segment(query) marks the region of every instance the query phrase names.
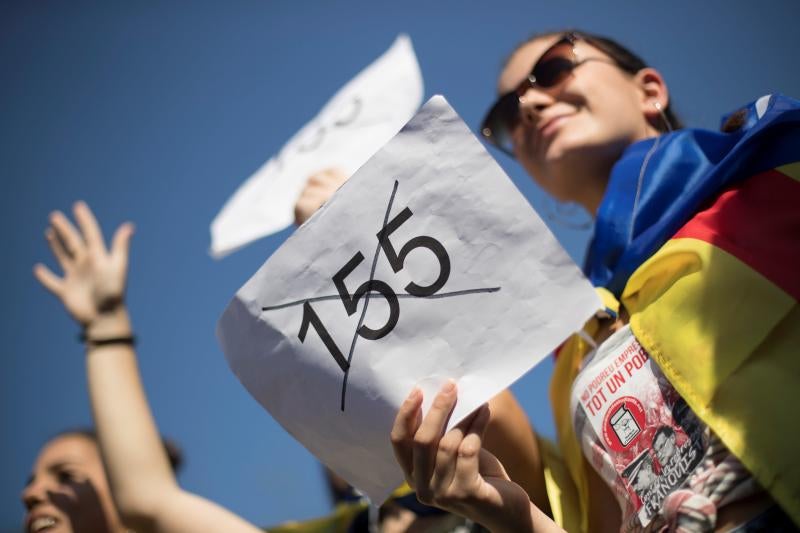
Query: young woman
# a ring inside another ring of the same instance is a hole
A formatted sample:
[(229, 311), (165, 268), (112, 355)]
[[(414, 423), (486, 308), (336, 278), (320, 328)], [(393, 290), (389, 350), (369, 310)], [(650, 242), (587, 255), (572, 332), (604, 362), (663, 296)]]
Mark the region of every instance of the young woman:
[(109, 531), (118, 531), (120, 523), (137, 532), (184, 532), (209, 531), (256, 532), (260, 530), (212, 502), (183, 490), (178, 484), (161, 441), (140, 380), (136, 359), (132, 326), (124, 301), (129, 245), (133, 230), (131, 223), (123, 224), (116, 232), (108, 250), (97, 222), (85, 202), (77, 202), (74, 211), (77, 229), (61, 211), (52, 213), (46, 238), (64, 274), (59, 278), (41, 263), (35, 266), (34, 273), (38, 280), (62, 302), (68, 312), (83, 328), (89, 391), (98, 442), (110, 490), (119, 518)]
[[(73, 532), (110, 533), (128, 531), (123, 525), (112, 498), (94, 431), (83, 429), (64, 431), (48, 441), (42, 448), (33, 466), (31, 474), (22, 492), (22, 499), (27, 511), (23, 529), (29, 533), (37, 533), (43, 531), (69, 533)], [(179, 451), (171, 444), (163, 442), (173, 472), (179, 468), (181, 459)]]
[(75, 432), (67, 432), (48, 441), (42, 449), (33, 467), (31, 475), (22, 493), (22, 499), (27, 511), (24, 523), (24, 532), (35, 533), (44, 531), (67, 533), (77, 532), (104, 533), (121, 533), (125, 531), (112, 499), (98, 449), (94, 440), (86, 434)]
[[(599, 289), (607, 307), (559, 349), (551, 392), (561, 458), (545, 461), (546, 498), (529, 500), (523, 490), (507, 476), (502, 463), (482, 446), (489, 409), (483, 407), (448, 433), (442, 431), (457, 399), (456, 383), (446, 384), (423, 419), (421, 391), (413, 390), (398, 413), (391, 436), (397, 459), (421, 500), (467, 516), (495, 531), (584, 530), (652, 530), (709, 531), (740, 527), (744, 530), (793, 530), (800, 521), (800, 466), (795, 456), (800, 432), (785, 425), (788, 414), (784, 395), (796, 389), (800, 364), (793, 355), (799, 336), (800, 215), (795, 207), (800, 191), (800, 114), (798, 102), (779, 96), (767, 96), (730, 116), (722, 133), (698, 130), (669, 131), (677, 126), (663, 77), (639, 58), (610, 39), (575, 32), (536, 36), (513, 51), (498, 80), (500, 98), (484, 120), (482, 135), (513, 156), (540, 185), (558, 200), (578, 202), (595, 217), (595, 233), (587, 255), (586, 273)], [(549, 505), (556, 522), (541, 511)]]

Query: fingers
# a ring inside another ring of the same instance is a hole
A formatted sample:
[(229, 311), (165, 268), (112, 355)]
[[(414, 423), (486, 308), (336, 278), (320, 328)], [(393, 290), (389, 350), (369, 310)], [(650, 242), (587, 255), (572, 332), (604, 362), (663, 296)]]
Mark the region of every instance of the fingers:
[(434, 494), (440, 494), (445, 493), (447, 488), (451, 485), (455, 474), (455, 467), (457, 460), (459, 447), (464, 438), (465, 426), (465, 422), (471, 421), (472, 415), (445, 434), (438, 443), (438, 447), (436, 451), (436, 460), (433, 474), (430, 485), (431, 489)]
[(95, 217), (86, 203), (82, 201), (75, 202), (73, 210), (75, 218), (80, 228), (89, 251), (105, 253), (105, 245), (100, 227)]
[(64, 214), (59, 211), (55, 211), (50, 216), (51, 225), (56, 234), (56, 237), (61, 240), (65, 251), (67, 255), (73, 258), (83, 254), (85, 247), (84, 242), (79, 232), (67, 218)]
[(45, 232), (45, 237), (52, 252), (63, 271), (66, 272), (71, 268), (71, 256), (66, 250), (63, 241), (60, 239), (52, 228), (48, 228)]
[(323, 204), (325, 200), (324, 198), (315, 197), (315, 195), (306, 190), (304, 190), (296, 202), (294, 210), (295, 222), (296, 225), (301, 225), (313, 215)]
[(420, 388), (414, 388), (401, 406), (395, 419), (391, 434), (391, 438), (394, 454), (404, 473), (407, 482), (413, 487), (412, 471), (413, 467), (413, 437), (421, 423), (421, 408), (423, 397)]
[(57, 276), (45, 266), (41, 264), (35, 264), (33, 271), (34, 275), (39, 282), (49, 291), (57, 296), (59, 296), (62, 290), (63, 283), (62, 279)]
[(481, 458), (484, 453), (489, 454), (482, 447), (483, 438), (490, 419), (490, 410), (485, 403), (475, 413), (465, 430), (466, 434), (459, 444), (457, 452), (458, 456), (456, 467), (452, 480), (453, 486), (465, 487), (474, 486), (481, 472)]
[(297, 201), (295, 207), (295, 222), (298, 226), (303, 223), (315, 213), (336, 191), (349, 177), (339, 169), (333, 168), (329, 168), (316, 173), (310, 176)]
[[(456, 384), (450, 380), (440, 390), (424, 418), (420, 422), (422, 395), (416, 390), (411, 393), (400, 408), (392, 430), (392, 442), (395, 455), (403, 470), (407, 481), (415, 491), (420, 502), (471, 517), (476, 514), (480, 506), (489, 503), (493, 505), (504, 503), (492, 483), (508, 484), (508, 478), (498, 460), (482, 447), (482, 441), (490, 420), (490, 410), (486, 403), (445, 434), (447, 425), (457, 401)], [(486, 472), (493, 476), (487, 485)]]
[(313, 174), (307, 179), (306, 188), (318, 188), (323, 186), (327, 184), (329, 176), (327, 171), (317, 173)]
[(134, 226), (131, 222), (126, 222), (117, 229), (112, 239), (111, 248), (111, 255), (114, 261), (117, 262), (120, 267), (126, 268), (128, 263), (131, 236), (134, 234)]
[(441, 389), (433, 401), (432, 405), (415, 435), (413, 442), (413, 476), (417, 483), (417, 490), (418, 496), (423, 502), (431, 500), (428, 483), (433, 473), (439, 442), (443, 435), (448, 421), (456, 402), (457, 397), (455, 381), (448, 381)]
[(340, 168), (328, 168), (313, 174), (308, 178), (307, 186), (313, 185), (327, 187), (325, 188), (335, 190), (349, 178)]
[(308, 186), (302, 193), (298, 200), (297, 205), (304, 209), (309, 210), (312, 214), (318, 210), (331, 196), (332, 192), (320, 187), (314, 186)]

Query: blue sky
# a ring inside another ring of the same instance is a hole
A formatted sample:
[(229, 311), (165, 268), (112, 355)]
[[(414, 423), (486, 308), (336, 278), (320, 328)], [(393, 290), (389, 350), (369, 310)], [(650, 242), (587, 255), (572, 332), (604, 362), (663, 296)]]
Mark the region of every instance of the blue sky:
[[(495, 79), (507, 52), (532, 32), (573, 26), (612, 36), (636, 50), (666, 77), (679, 115), (691, 126), (715, 128), (720, 115), (773, 90), (800, 98), (796, 53), (800, 48), (800, 4), (793, 2), (674, 1), (667, 3), (622, 2), (407, 1), (403, 2), (177, 1), (128, 3), (1, 0), (0, 5), (0, 160), (3, 306), (0, 333), (3, 339), (0, 530), (16, 531), (23, 513), (17, 497), (41, 442), (63, 428), (90, 424), (82, 352), (75, 327), (55, 300), (34, 282), (30, 267), (39, 260), (54, 265), (42, 236), (50, 210), (68, 209), (77, 198), (89, 201), (108, 234), (125, 219), (136, 222), (128, 299), (138, 337), (142, 375), (161, 431), (181, 443), (188, 459), (181, 484), (261, 525), (321, 515), (329, 508), (318, 465), (251, 398), (229, 370), (214, 335), (215, 323), (230, 297), (288, 236), (290, 230), (259, 241), (219, 262), (208, 257), (209, 223), (230, 194), (326, 102), (333, 92), (386, 49), (400, 31), (412, 37), (425, 81), (426, 98), (441, 92), (474, 129), (494, 97)], [(589, 231), (574, 229), (513, 162), (494, 154), (577, 261), (581, 259)], [(547, 402), (548, 363), (543, 364), (513, 387), (537, 428), (546, 436), (553, 433)]]

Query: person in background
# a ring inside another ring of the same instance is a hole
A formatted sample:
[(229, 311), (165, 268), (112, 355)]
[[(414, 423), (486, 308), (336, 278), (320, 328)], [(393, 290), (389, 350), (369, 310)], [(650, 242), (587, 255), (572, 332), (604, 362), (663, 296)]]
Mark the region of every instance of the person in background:
[[(61, 278), (41, 263), (34, 266), (34, 274), (41, 284), (59, 299), (67, 311), (81, 327), (86, 350), (87, 381), (100, 454), (114, 505), (110, 505), (109, 491), (105, 490), (104, 510), (111, 521), (107, 531), (118, 531), (187, 533), (200, 531), (255, 532), (261, 531), (229, 511), (208, 500), (184, 490), (179, 486), (160, 438), (141, 383), (134, 349), (135, 339), (125, 300), (129, 248), (134, 229), (128, 222), (118, 228), (108, 249), (95, 217), (85, 203), (79, 202), (73, 207), (77, 227), (60, 211), (52, 213), (46, 239), (63, 273)], [(93, 481), (100, 487), (101, 470), (96, 456)], [(87, 444), (73, 437), (69, 442), (76, 445)], [(45, 526), (45, 521), (37, 522), (34, 515), (33, 524)], [(96, 530), (103, 531), (101, 522)]]
[[(112, 533), (129, 531), (123, 524), (112, 498), (94, 431), (86, 429), (75, 429), (62, 432), (46, 442), (33, 465), (32, 472), (22, 492), (22, 501), (27, 511), (24, 521), (24, 530), (28, 533), (48, 532), (57, 533)], [(171, 469), (175, 472), (179, 471), (181, 460), (180, 450), (165, 440), (163, 445), (169, 459)]]

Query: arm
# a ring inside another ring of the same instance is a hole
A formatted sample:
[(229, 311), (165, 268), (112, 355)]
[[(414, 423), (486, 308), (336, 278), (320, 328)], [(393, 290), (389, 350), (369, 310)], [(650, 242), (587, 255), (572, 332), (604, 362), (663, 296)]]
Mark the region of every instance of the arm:
[(34, 269), (35, 277), (51, 292), (61, 300), (69, 314), (83, 326), (86, 336), (88, 386), (99, 443), (112, 493), (123, 521), (140, 533), (146, 531), (175, 533), (201, 531), (254, 532), (260, 531), (228, 511), (180, 488), (170, 467), (141, 383), (134, 350), (130, 343), (118, 342), (100, 345), (97, 341), (127, 337), (133, 332), (124, 301), (129, 243), (134, 230), (131, 224), (123, 224), (114, 235), (111, 249), (107, 250), (98, 224), (86, 204), (78, 202), (74, 211), (80, 231), (60, 212), (51, 214), (51, 226), (46, 233), (47, 240), (65, 276), (59, 278), (40, 263)]
[(525, 413), (510, 390), (505, 390), (489, 401), (490, 418), (482, 445), (503, 464), (510, 478), (524, 489), (531, 500), (537, 502), (537, 506), (546, 514), (551, 515), (550, 505), (545, 486), (544, 469), (537, 439)]
[(434, 400), (427, 416), (423, 419), (421, 410), (422, 394), (418, 388), (412, 391), (399, 410), (391, 435), (395, 455), (410, 486), (416, 490), (418, 500), (467, 517), (496, 532), (561, 531), (556, 524), (531, 502), (524, 489), (510, 480), (499, 460), (483, 447), (484, 434), (490, 419), (489, 407), (485, 405), (448, 432), (444, 433), (447, 421), (455, 405), (457, 397), (455, 384), (451, 382), (444, 386)]

